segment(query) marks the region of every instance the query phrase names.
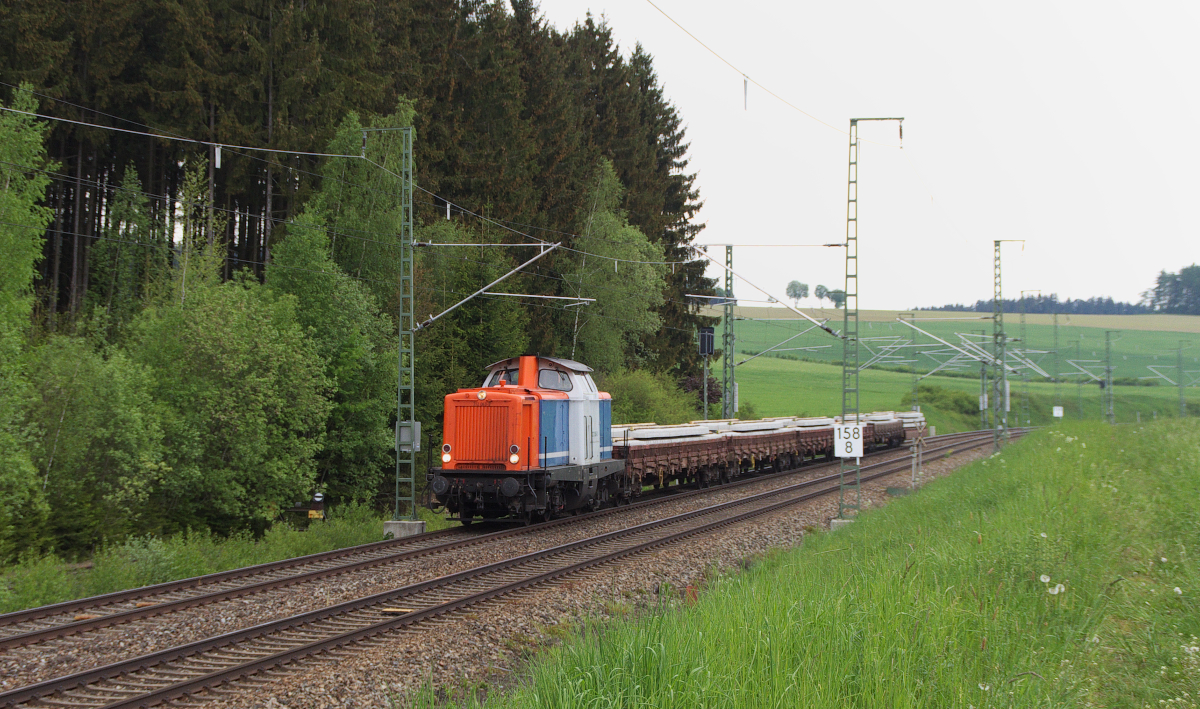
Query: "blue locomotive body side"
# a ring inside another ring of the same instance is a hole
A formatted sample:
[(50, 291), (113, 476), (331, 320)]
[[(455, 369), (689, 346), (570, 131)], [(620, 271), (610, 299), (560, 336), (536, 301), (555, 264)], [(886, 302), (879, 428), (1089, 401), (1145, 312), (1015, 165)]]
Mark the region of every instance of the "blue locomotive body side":
[(541, 446), (542, 454), (540, 463), (542, 467), (564, 465), (568, 464), (569, 448), (569, 401), (565, 399), (542, 399), (540, 403), (539, 411)]
[(611, 399), (602, 399), (599, 401), (600, 423), (600, 459), (608, 459), (612, 458), (612, 443), (611, 426), (612, 416)]

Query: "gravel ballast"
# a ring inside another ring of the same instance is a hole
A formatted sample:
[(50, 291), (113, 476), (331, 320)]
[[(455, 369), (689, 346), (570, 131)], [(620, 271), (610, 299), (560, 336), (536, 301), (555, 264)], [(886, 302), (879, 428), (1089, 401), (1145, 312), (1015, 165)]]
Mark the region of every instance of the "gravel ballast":
[[(788, 509), (611, 564), (477, 606), (460, 613), (361, 643), (332, 655), (306, 659), (269, 678), (258, 677), (235, 692), (228, 688), (219, 695), (204, 693), (186, 703), (201, 704), (207, 697), (229, 707), (268, 707), (294, 709), (403, 706), (405, 700), (426, 685), (449, 694), (471, 691), (500, 691), (520, 679), (520, 669), (537, 649), (558, 641), (572, 627), (586, 619), (603, 619), (653, 606), (669, 588), (672, 598), (690, 586), (699, 590), (713, 570), (732, 570), (773, 549), (794, 546), (813, 529), (827, 529), (838, 511), (837, 495), (829, 495)], [(988, 446), (926, 461), (917, 484), (949, 474), (957, 467), (990, 454)], [(864, 509), (886, 505), (888, 487), (908, 487), (909, 473), (905, 471), (862, 485)], [(570, 538), (579, 538), (638, 523), (618, 515), (598, 520), (587, 532), (568, 524)], [(678, 503), (691, 503), (691, 510), (726, 500), (701, 495)], [(658, 518), (683, 511), (657, 508), (652, 516)], [(751, 490), (727, 491), (728, 499), (751, 494)], [(534, 546), (550, 546), (541, 536)]]

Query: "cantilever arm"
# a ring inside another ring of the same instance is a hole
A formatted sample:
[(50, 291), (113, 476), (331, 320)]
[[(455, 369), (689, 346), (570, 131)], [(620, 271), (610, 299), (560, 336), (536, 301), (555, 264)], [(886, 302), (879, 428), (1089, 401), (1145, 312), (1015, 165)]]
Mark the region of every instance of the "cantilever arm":
[(425, 321), (414, 326), (413, 331), (416, 332), (425, 328), (470, 300), (482, 294), (492, 287), (525, 268), (560, 246), (561, 242), (552, 245), (548, 248), (544, 248), (534, 257), (513, 269), (504, 275), (468, 296), (436, 316), (432, 315)]

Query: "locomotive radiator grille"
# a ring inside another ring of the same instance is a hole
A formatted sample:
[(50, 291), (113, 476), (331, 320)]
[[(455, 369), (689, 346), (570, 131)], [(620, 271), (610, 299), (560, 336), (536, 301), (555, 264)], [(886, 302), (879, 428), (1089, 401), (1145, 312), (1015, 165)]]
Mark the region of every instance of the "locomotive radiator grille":
[(509, 422), (509, 407), (468, 405), (456, 407), (455, 415), (456, 419), (455, 441), (453, 445), (458, 460), (464, 462), (491, 463), (503, 465), (508, 459), (507, 442)]

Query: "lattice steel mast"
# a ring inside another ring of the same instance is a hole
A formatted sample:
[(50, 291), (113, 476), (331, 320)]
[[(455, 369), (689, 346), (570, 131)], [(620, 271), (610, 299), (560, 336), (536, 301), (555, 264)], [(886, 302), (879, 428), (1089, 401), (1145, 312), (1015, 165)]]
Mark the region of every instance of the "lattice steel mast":
[(1003, 442), (1007, 437), (1007, 429), (1006, 394), (1007, 390), (1006, 361), (1006, 339), (1004, 331), (1001, 268), (1001, 244), (1003, 240), (994, 240), (993, 343), (993, 352), (994, 358), (992, 384), (992, 402), (993, 450), (998, 453)]
[(1187, 413), (1185, 394), (1185, 375), (1183, 365), (1183, 352), (1185, 341), (1180, 341), (1177, 353), (1177, 370), (1179, 398), (1179, 414), (1180, 418), (1186, 417)]
[[(413, 268), (413, 209), (412, 200), (413, 178), (413, 150), (412, 127), (401, 129), (402, 143), (400, 174), (401, 178), (400, 271), (399, 336), (397, 402), (396, 468), (394, 520), (401, 520), (401, 502), (407, 502), (410, 520), (417, 520), (415, 500), (415, 448), (419, 447), (419, 431), (415, 425), (414, 356)], [(409, 439), (407, 446), (401, 442), (401, 431), (407, 424)], [(402, 496), (402, 484), (407, 484), (407, 496)]]
[(732, 260), (733, 244), (726, 244), (726, 253), (725, 290), (723, 347), (722, 363), (723, 367), (723, 410), (722, 418), (728, 419), (735, 418), (736, 411), (735, 402), (735, 344)]
[(1115, 331), (1105, 331), (1105, 378), (1104, 383), (1105, 389), (1104, 402), (1105, 416), (1108, 423), (1115, 424), (1115, 416), (1113, 392), (1113, 367), (1111, 363), (1111, 334)]
[[(842, 424), (860, 423), (859, 361), (858, 266), (857, 195), (858, 143), (858, 123), (865, 121), (897, 121), (900, 125), (900, 137), (902, 141), (902, 118), (850, 118), (848, 176), (847, 225), (845, 250), (845, 279), (843, 309)], [(843, 518), (848, 510), (858, 511), (861, 507), (861, 466), (857, 459), (841, 458), (839, 481), (839, 517)], [(847, 502), (847, 493), (852, 493), (853, 502)], [(850, 475), (854, 479), (851, 484), (846, 481)]]

